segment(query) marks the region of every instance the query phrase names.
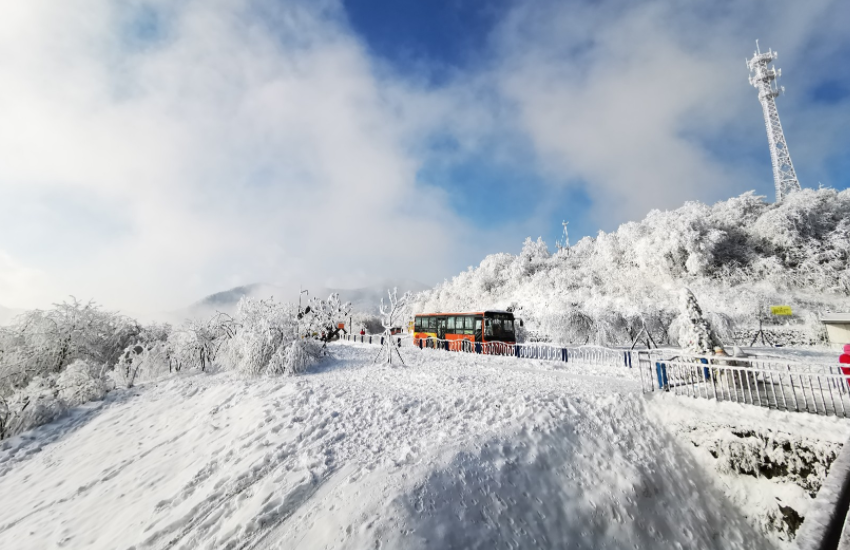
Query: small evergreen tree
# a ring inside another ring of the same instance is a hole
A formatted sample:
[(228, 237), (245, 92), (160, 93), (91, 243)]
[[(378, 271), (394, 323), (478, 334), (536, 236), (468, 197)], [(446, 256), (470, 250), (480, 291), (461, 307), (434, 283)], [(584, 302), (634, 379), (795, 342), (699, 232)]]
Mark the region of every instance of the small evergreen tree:
[(694, 294), (688, 289), (684, 287), (681, 298), (683, 315), (685, 322), (680, 338), (680, 343), (684, 349), (691, 353), (703, 355), (712, 353), (714, 347), (720, 345), (708, 322), (705, 318)]

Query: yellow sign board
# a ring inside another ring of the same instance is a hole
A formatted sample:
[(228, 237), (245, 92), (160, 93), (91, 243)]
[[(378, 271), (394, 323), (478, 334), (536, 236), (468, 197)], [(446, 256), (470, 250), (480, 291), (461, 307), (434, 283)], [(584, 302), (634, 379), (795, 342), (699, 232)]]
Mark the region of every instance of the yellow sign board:
[(791, 306), (783, 305), (773, 306), (770, 307), (772, 315), (787, 316), (792, 316), (792, 310)]

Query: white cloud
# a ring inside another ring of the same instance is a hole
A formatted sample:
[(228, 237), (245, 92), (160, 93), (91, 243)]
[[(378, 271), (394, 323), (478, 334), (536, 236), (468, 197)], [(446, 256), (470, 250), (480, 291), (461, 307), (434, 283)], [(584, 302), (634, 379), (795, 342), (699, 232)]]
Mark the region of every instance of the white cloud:
[[(781, 51), (785, 74), (829, 76), (804, 64), (804, 52), (816, 56), (818, 68), (849, 45), (840, 28), (848, 9), (839, 0), (738, 4), (695, 3), (686, 9), (673, 2), (519, 3), (496, 28), (483, 66), (459, 73), (443, 88), (430, 87), (414, 74), (400, 74), (371, 58), (349, 28), (337, 0), (305, 1), (173, 0), (31, 0), (5, 5), (0, 27), (0, 248), (4, 254), (0, 304), (24, 307), (60, 300), (67, 294), (138, 312), (177, 308), (208, 293), (251, 282), (348, 286), (399, 277), (432, 282), (491, 252), (519, 246), (526, 234), (540, 234), (556, 206), (542, 198), (527, 218), (485, 232), (455, 213), (452, 192), (416, 184), (418, 170), (434, 159), (429, 137), (451, 135), (459, 146), (450, 154), (459, 159), (492, 155), (495, 164), (516, 164), (557, 184), (583, 185), (593, 200), (590, 216), (606, 230), (656, 207), (673, 207), (688, 199), (716, 200), (755, 187), (770, 189), (769, 165), (749, 159), (721, 158), (707, 143), (754, 144), (768, 155), (760, 111), (743, 64), (755, 38)], [(841, 147), (832, 136), (846, 131), (850, 111), (839, 107), (791, 108), (804, 89), (795, 79), (780, 107), (799, 173), (807, 162), (817, 175)], [(538, 158), (515, 153), (530, 142)]]
[[(355, 284), (400, 275), (434, 281), (454, 261), (464, 242), (454, 243), (446, 229), (466, 227), (445, 206), (440, 195), (415, 186), (417, 160), (411, 153), (411, 129), (436, 123), (427, 117), (446, 108), (387, 79), (377, 78), (360, 44), (346, 30), (335, 3), (254, 3), (263, 17), (236, 1), (131, 4), (91, 0), (59, 2), (35, 0), (15, 5), (0, 23), (0, 81), (14, 83), (0, 89), (0, 152), (0, 201), (7, 205), (0, 246), (21, 257), (31, 256), (41, 269), (52, 274), (56, 293), (92, 296), (111, 307), (148, 311), (179, 306), (204, 294), (232, 285), (257, 281)], [(133, 9), (162, 9), (161, 28), (142, 29), (152, 37), (131, 38)], [(90, 216), (73, 221), (81, 202), (90, 206)], [(0, 303), (16, 301), (0, 288)], [(405, 113), (404, 102), (421, 106)]]
[[(744, 59), (754, 48), (754, 39), (761, 37), (764, 46), (801, 52), (824, 33), (832, 40), (844, 36), (831, 20), (846, 10), (838, 1), (720, 5), (710, 2), (688, 4), (660, 1), (635, 3), (613, 1), (588, 3), (537, 2), (520, 4), (498, 31), (495, 41), (500, 61), (494, 77), (507, 96), (516, 102), (521, 130), (528, 133), (549, 172), (584, 184), (594, 203), (595, 222), (610, 230), (623, 221), (641, 218), (650, 208), (670, 208), (692, 199), (715, 200), (772, 182), (768, 165), (742, 162), (729, 152), (745, 138), (768, 151), (755, 90), (748, 85)], [(800, 125), (788, 134), (791, 151), (795, 152), (794, 136), (799, 136), (802, 147), (825, 121), (820, 116), (805, 122), (793, 112), (790, 99), (781, 98), (780, 112)], [(789, 85), (797, 87), (796, 104), (802, 112), (805, 81), (799, 74)], [(705, 143), (712, 140), (727, 148), (719, 159)], [(820, 159), (801, 155), (801, 160), (817, 163)]]
[(13, 308), (30, 307), (46, 307), (51, 304), (44, 302), (42, 292), (49, 287), (49, 280), (45, 273), (24, 265), (4, 251), (0, 249), (0, 295), (10, 298), (1, 305)]

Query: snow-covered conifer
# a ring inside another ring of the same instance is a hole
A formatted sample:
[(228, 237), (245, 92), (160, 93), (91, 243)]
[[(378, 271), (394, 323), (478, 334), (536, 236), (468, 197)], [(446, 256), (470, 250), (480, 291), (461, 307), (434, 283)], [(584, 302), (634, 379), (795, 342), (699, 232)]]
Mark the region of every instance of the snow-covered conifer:
[(720, 345), (709, 324), (704, 317), (696, 298), (690, 289), (684, 288), (681, 293), (682, 313), (684, 324), (679, 339), (680, 344), (685, 350), (695, 354), (703, 355), (712, 353), (715, 346)]

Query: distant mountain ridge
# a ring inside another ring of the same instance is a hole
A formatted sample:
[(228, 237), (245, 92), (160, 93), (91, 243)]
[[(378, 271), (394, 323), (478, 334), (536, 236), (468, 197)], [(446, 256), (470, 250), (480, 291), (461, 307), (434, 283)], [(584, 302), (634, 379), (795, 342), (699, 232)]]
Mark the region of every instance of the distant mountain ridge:
[[(252, 297), (260, 299), (274, 298), (283, 302), (299, 302), (299, 289), (290, 290), (280, 286), (262, 283), (251, 283), (211, 294), (183, 309), (167, 314), (175, 323), (186, 319), (204, 317), (220, 312), (231, 314), (235, 312), (238, 302), (244, 297)], [(431, 287), (417, 281), (409, 280), (388, 281), (374, 286), (352, 289), (335, 289), (323, 287), (306, 288), (302, 300), (303, 304), (311, 297), (327, 298), (331, 293), (339, 293), (341, 300), (351, 302), (353, 312), (377, 314), (381, 299), (386, 298), (388, 289), (398, 288), (399, 294), (409, 291), (415, 293), (430, 289)]]

